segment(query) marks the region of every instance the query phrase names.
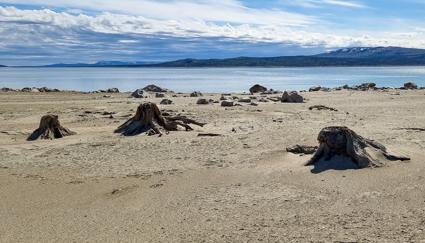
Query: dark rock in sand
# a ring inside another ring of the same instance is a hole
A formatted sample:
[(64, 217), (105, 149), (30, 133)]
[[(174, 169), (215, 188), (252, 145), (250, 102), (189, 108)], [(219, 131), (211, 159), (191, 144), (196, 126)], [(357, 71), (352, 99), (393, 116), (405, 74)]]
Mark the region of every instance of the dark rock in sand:
[(256, 84), (249, 89), (250, 93), (254, 93), (265, 92), (267, 91), (267, 88), (258, 84)]
[(209, 100), (208, 100), (204, 98), (200, 98), (199, 100), (198, 98), (197, 104), (209, 104), (210, 103)]
[(150, 92), (172, 92), (173, 94), (173, 91), (167, 89), (154, 85), (147, 85), (146, 87), (142, 88), (144, 90)]
[(282, 102), (302, 103), (304, 100), (302, 96), (298, 94), (298, 92), (294, 90), (288, 90), (284, 92), (282, 98)]
[(314, 86), (310, 87), (309, 92), (312, 92), (321, 90), (322, 87), (319, 85)]
[(225, 100), (221, 102), (221, 106), (226, 106), (226, 107), (230, 106), (234, 106), (234, 101), (232, 100)]
[(157, 98), (161, 98), (165, 97), (164, 93), (156, 93), (155, 97)]
[(106, 91), (109, 93), (119, 93), (119, 89), (117, 88), (110, 88)]
[(418, 86), (416, 84), (411, 82), (408, 82), (404, 84), (404, 88), (407, 89), (418, 89)]
[(190, 96), (191, 97), (201, 97), (204, 95), (199, 91), (195, 91), (191, 93)]
[(150, 94), (146, 91), (142, 89), (137, 89), (137, 90), (133, 92), (131, 96), (137, 98), (151, 98)]
[(160, 103), (160, 104), (167, 105), (172, 104), (172, 100), (167, 99), (163, 99)]

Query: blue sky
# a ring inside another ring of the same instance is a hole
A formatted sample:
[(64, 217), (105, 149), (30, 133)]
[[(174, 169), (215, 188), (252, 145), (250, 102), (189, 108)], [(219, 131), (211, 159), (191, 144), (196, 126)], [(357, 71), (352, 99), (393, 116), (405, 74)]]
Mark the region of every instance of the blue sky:
[(402, 1), (388, 0), (363, 1), (339, 0), (274, 0), (270, 1), (204, 0), (187, 0), (183, 1), (161, 0), (77, 0), (68, 1), (47, 0), (0, 0), (0, 65), (40, 65), (58, 63), (93, 63), (99, 61), (166, 61), (184, 58), (225, 58), (243, 56), (263, 57), (268, 56), (309, 55), (348, 47), (389, 46), (396, 46), (425, 49), (425, 0), (406, 0)]

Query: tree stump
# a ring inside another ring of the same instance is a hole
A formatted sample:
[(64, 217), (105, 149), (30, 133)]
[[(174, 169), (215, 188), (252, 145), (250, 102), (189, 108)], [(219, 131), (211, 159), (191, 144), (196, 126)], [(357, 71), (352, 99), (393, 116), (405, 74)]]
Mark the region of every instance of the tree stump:
[(135, 115), (120, 126), (113, 132), (120, 133), (125, 136), (131, 136), (140, 134), (144, 132), (149, 135), (156, 135), (154, 134), (162, 135), (162, 131), (167, 134), (171, 131), (177, 131), (179, 126), (185, 127), (186, 131), (193, 130), (188, 124), (194, 124), (202, 127), (206, 123), (200, 123), (182, 116), (163, 116), (155, 103), (147, 102), (149, 103), (140, 104)]
[(65, 127), (61, 126), (57, 115), (46, 115), (41, 118), (39, 128), (34, 131), (26, 140), (31, 141), (39, 139), (51, 139), (60, 138), (76, 134), (76, 133), (71, 131)]
[(318, 136), (318, 140), (320, 144), (318, 149), (311, 159), (307, 163), (306, 165), (311, 165), (318, 161), (323, 155), (326, 162), (336, 155), (337, 155), (350, 157), (352, 161), (356, 163), (360, 168), (371, 167), (380, 167), (385, 165), (382, 161), (373, 158), (365, 149), (367, 147), (371, 147), (378, 150), (380, 152), (389, 160), (410, 160), (410, 158), (393, 155), (389, 154), (383, 145), (370, 139), (366, 139), (358, 135), (353, 131), (344, 126), (337, 126), (333, 127), (326, 127), (322, 129)]

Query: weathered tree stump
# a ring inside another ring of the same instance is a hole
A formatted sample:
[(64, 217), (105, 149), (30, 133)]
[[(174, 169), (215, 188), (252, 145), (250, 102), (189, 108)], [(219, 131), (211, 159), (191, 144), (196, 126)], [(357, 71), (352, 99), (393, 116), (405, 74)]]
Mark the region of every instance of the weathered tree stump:
[(318, 161), (322, 156), (327, 161), (336, 155), (350, 157), (352, 161), (356, 163), (360, 168), (371, 167), (380, 167), (385, 165), (382, 161), (373, 158), (365, 149), (367, 147), (372, 147), (380, 152), (389, 160), (410, 160), (410, 158), (393, 155), (389, 154), (383, 145), (375, 141), (368, 139), (366, 139), (358, 135), (353, 131), (344, 126), (337, 126), (333, 127), (327, 127), (321, 130), (318, 136), (318, 140), (320, 144), (318, 149), (311, 159), (308, 161), (306, 165), (311, 165)]
[(179, 126), (185, 127), (186, 131), (193, 130), (188, 124), (194, 124), (202, 127), (206, 123), (200, 123), (182, 116), (163, 116), (155, 103), (148, 102), (140, 105), (139, 106), (135, 115), (116, 129), (114, 132), (117, 133), (121, 133), (125, 136), (131, 136), (140, 134), (145, 132), (149, 135), (156, 135), (154, 134), (162, 135), (162, 131), (167, 134), (171, 131), (177, 131)]
[(76, 133), (71, 131), (65, 127), (61, 126), (57, 115), (46, 115), (41, 118), (39, 128), (34, 131), (26, 140), (31, 141), (39, 139), (51, 139), (60, 138), (76, 134)]

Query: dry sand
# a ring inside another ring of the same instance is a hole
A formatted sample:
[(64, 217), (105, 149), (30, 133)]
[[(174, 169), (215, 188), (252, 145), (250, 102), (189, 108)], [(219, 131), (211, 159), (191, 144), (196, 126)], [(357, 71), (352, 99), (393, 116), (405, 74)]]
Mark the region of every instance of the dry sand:
[[(0, 93), (0, 242), (346, 242), (425, 242), (425, 177), (424, 172), (425, 132), (405, 128), (425, 128), (425, 90), (412, 91), (381, 92), (341, 91), (301, 93), (307, 99), (305, 103), (256, 102), (258, 106), (248, 105), (224, 108), (219, 105), (196, 105), (197, 98), (184, 97), (174, 98), (171, 105), (159, 105), (160, 109), (171, 110), (207, 124), (192, 131), (177, 131), (160, 137), (143, 135), (124, 137), (112, 132), (133, 114), (140, 102), (153, 101), (158, 104), (161, 99), (129, 99), (129, 93), (113, 94), (111, 98), (98, 94), (60, 93)], [(371, 169), (355, 169), (352, 162), (340, 157), (311, 166), (303, 166), (312, 155), (301, 156), (285, 152), (286, 148), (296, 144), (307, 145), (318, 145), (317, 136), (322, 128), (333, 125), (349, 127), (361, 136), (374, 139), (384, 145), (393, 153), (410, 157), (410, 161), (386, 161), (387, 167)], [(27, 137), (37, 128), (41, 117), (47, 114), (57, 114), (62, 125), (78, 133), (73, 136), (47, 141), (26, 141)], [(326, 105), (339, 111), (307, 109), (313, 105)], [(218, 133), (224, 136), (212, 137), (197, 137), (198, 133)], [(208, 94), (207, 98), (219, 100), (220, 94)], [(112, 118), (102, 112), (115, 112)]]

